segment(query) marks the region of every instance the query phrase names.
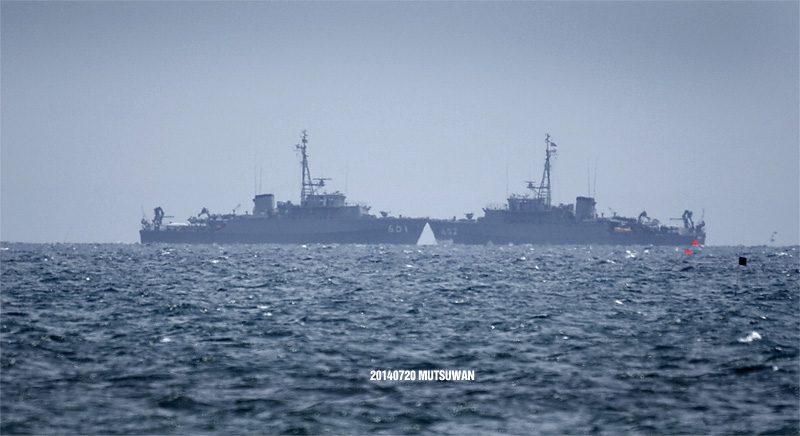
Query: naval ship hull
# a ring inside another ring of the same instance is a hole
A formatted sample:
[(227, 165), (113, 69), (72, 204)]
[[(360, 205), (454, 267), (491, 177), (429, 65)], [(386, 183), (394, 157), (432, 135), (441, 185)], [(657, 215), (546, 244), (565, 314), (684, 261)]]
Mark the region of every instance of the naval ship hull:
[(654, 231), (643, 226), (619, 228), (609, 221), (600, 219), (595, 221), (551, 223), (487, 223), (471, 221), (430, 220), (430, 225), (437, 242), (450, 242), (458, 244), (530, 244), (557, 245), (561, 244), (576, 245), (659, 245), (674, 246), (691, 245), (695, 239), (702, 245), (705, 240), (705, 234), (666, 232)]
[(405, 244), (412, 245), (417, 243), (427, 220), (410, 218), (369, 218), (352, 220), (340, 219), (294, 219), (245, 216), (223, 221), (212, 222), (205, 225), (166, 226), (159, 229), (140, 229), (140, 243), (234, 244), (315, 244)]

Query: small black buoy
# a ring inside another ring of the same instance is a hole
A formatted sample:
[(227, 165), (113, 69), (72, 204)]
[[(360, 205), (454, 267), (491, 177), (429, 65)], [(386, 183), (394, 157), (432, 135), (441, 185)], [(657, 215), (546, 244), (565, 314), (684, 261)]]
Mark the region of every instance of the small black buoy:
[(747, 258), (745, 257), (739, 257), (739, 265), (746, 266), (747, 262)]

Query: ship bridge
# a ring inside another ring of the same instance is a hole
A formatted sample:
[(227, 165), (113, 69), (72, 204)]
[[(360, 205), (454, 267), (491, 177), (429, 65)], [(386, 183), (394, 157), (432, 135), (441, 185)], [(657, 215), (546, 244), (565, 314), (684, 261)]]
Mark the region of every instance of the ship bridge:
[(345, 195), (338, 192), (329, 194), (328, 193), (320, 194), (308, 194), (305, 198), (304, 206), (308, 207), (345, 207)]

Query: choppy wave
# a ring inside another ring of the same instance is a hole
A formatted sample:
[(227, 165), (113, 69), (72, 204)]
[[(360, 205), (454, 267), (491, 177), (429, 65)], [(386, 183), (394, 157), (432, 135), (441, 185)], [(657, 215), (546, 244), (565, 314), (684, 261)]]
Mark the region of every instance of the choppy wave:
[[(449, 434), (797, 434), (799, 430), (800, 266), (797, 247), (705, 247), (686, 257), (681, 250), (653, 247), (424, 246), (311, 246), (53, 245), (2, 244), (2, 353), (0, 357), (0, 434), (301, 434), (426, 433)], [(370, 371), (397, 371), (432, 374), (436, 371), (474, 371), (475, 381), (370, 379)], [(738, 266), (738, 256), (748, 256), (747, 266)]]

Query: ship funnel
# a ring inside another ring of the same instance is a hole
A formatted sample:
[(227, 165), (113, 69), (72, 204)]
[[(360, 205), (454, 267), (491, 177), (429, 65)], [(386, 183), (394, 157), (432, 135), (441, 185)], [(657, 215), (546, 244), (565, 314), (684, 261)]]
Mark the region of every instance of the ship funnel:
[(273, 214), (275, 209), (274, 196), (273, 194), (260, 194), (253, 199), (254, 203), (253, 216), (267, 216)]
[(575, 211), (577, 220), (582, 220), (591, 219), (596, 217), (596, 208), (595, 210), (596, 201), (591, 197), (576, 197), (576, 206)]

